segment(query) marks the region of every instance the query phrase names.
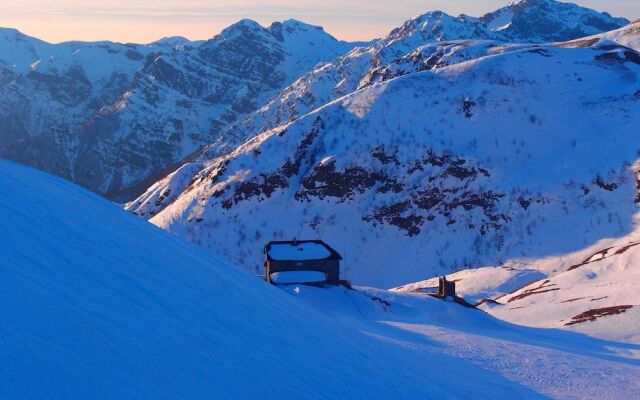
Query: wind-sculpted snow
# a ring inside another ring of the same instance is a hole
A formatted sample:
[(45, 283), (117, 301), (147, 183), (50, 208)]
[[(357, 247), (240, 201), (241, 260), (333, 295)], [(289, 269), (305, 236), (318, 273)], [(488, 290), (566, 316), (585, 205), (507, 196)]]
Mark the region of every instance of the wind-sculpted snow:
[[(380, 335), (401, 335), (403, 342), (418, 352), (434, 352), (459, 358), (486, 371), (493, 372), (533, 389), (546, 398), (600, 399), (604, 397), (616, 399), (633, 398), (640, 388), (638, 355), (639, 345), (593, 339), (582, 334), (551, 329), (535, 329), (518, 326), (487, 318), (485, 314), (472, 309), (463, 308), (452, 302), (440, 302), (425, 294), (401, 294), (366, 288), (354, 290), (336, 289), (320, 289), (312, 287), (293, 285), (285, 288), (295, 300), (314, 307), (334, 320), (348, 323), (356, 328)], [(446, 370), (451, 367), (446, 359), (436, 362), (440, 369)], [(463, 396), (475, 398), (484, 394), (474, 393)]]
[(274, 287), (194, 246), (125, 213), (116, 206), (66, 181), (14, 164), (0, 160), (0, 218), (2, 225), (0, 232), (0, 310), (3, 319), (0, 334), (0, 385), (3, 398), (234, 399), (331, 399), (462, 398), (487, 399), (602, 398), (604, 393), (613, 398), (631, 398), (638, 390), (638, 360), (633, 358), (634, 345), (596, 340), (575, 333), (517, 327), (496, 320), (482, 312), (429, 297), (394, 294), (376, 289), (316, 288), (305, 286)]
[(125, 198), (142, 190), (138, 185), (149, 185), (148, 179), (158, 180), (158, 176), (206, 144), (216, 141), (219, 129), (260, 107), (267, 99), (297, 79), (299, 75), (319, 62), (332, 60), (360, 43), (340, 42), (319, 28), (291, 20), (265, 27), (244, 19), (206, 42), (191, 42), (183, 38), (165, 38), (148, 45), (71, 42), (53, 45), (8, 29), (0, 30), (0, 120), (3, 128), (0, 138), (0, 155), (59, 175), (110, 197)]
[[(465, 270), (449, 274), (447, 278), (456, 282), (457, 293), (472, 303), (479, 303), (482, 309), (499, 318), (526, 326), (570, 329), (604, 339), (640, 343), (640, 296), (637, 289), (637, 283), (640, 278), (638, 258), (640, 247), (639, 232), (636, 228), (632, 233), (621, 238), (605, 239), (578, 251), (542, 258), (532, 258), (524, 257), (510, 261), (500, 266)], [(436, 278), (395, 287), (396, 292), (418, 292), (438, 285)]]
[(127, 208), (174, 233), (213, 250), (251, 270), (260, 271), (262, 262), (258, 244), (271, 239), (320, 236), (345, 254), (348, 278), (358, 283), (393, 286), (467, 267), (490, 266), (518, 256), (538, 257), (580, 249), (605, 237), (622, 236), (631, 231), (637, 189), (634, 165), (640, 145), (636, 134), (640, 116), (637, 52), (608, 43), (587, 48), (568, 48), (558, 45), (504, 45), (490, 41), (433, 45), (432, 49), (460, 48), (452, 53), (475, 54), (479, 58), (449, 56), (435, 69), (417, 67), (372, 83), (294, 121), (258, 135), (227, 155), (207, 161), (175, 200), (158, 205), (143, 196)]
[(637, 283), (640, 278), (638, 238), (638, 230), (628, 236), (618, 239), (608, 239), (582, 250), (559, 257), (525, 261), (528, 267), (544, 272), (547, 276), (511, 291), (504, 292), (499, 296), (494, 297), (495, 302), (486, 303), (486, 310), (497, 317), (520, 324), (541, 327), (561, 327), (578, 331), (602, 338), (640, 343), (640, 296), (637, 289)]

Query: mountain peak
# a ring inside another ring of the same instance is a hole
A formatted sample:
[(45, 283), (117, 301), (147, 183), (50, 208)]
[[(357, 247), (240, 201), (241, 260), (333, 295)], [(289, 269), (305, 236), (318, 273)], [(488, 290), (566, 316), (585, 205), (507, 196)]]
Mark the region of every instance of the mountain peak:
[(531, 6), (547, 2), (547, 0), (511, 0), (508, 4), (507, 6), (509, 7), (524, 6)]
[(442, 11), (437, 10), (425, 13), (409, 20), (400, 27), (395, 29), (385, 38), (378, 43), (378, 46), (385, 47), (394, 42), (398, 43), (400, 52), (424, 43), (432, 41), (454, 40), (459, 39), (492, 39), (496, 38), (496, 34), (488, 29), (482, 22), (475, 18), (464, 15), (456, 17), (450, 15)]
[(294, 19), (289, 19), (281, 22), (273, 22), (268, 29), (272, 34), (280, 40), (285, 40), (285, 37), (290, 36), (323, 36), (330, 37), (332, 40), (336, 40), (332, 36), (325, 32), (322, 27), (313, 25)]
[(271, 41), (270, 37), (272, 36), (269, 31), (257, 22), (253, 20), (245, 18), (240, 20), (224, 29), (218, 34), (206, 42), (205, 47), (216, 46), (222, 42), (234, 42), (240, 39), (255, 42), (262, 41), (267, 42)]
[(148, 44), (150, 46), (172, 47), (194, 43), (185, 37), (181, 36), (168, 36), (157, 40)]
[(216, 37), (217, 38), (233, 37), (249, 32), (256, 32), (265, 31), (265, 28), (257, 22), (248, 18), (244, 18), (222, 30)]
[(297, 29), (311, 29), (323, 31), (323, 27), (310, 24), (304, 22), (299, 20), (293, 19), (288, 19), (281, 22), (282, 26), (286, 28)]
[(478, 19), (493, 31), (503, 33), (510, 41), (525, 42), (544, 42), (565, 41), (616, 29), (626, 25), (629, 21), (623, 18), (615, 18), (605, 12), (600, 12), (571, 3), (566, 3), (553, 0), (512, 0), (505, 6)]
[(240, 28), (264, 28), (259, 23), (251, 19), (247, 18), (244, 18), (229, 26), (227, 29)]
[(19, 41), (26, 42), (28, 41), (42, 43), (47, 43), (42, 40), (25, 34), (17, 29), (14, 28), (0, 27), (0, 37), (4, 40), (10, 39), (14, 41)]

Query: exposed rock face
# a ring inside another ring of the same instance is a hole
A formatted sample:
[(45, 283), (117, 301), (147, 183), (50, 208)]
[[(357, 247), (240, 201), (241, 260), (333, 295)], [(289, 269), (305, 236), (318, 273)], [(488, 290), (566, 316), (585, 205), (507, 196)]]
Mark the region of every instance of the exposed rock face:
[(166, 38), (148, 45), (73, 42), (52, 45), (7, 29), (0, 31), (0, 49), (5, 49), (0, 57), (0, 118), (3, 128), (0, 138), (0, 156), (50, 171), (110, 197), (126, 197), (140, 189), (139, 185), (167, 170), (202, 146), (219, 138), (219, 129), (255, 110), (271, 96), (297, 78), (299, 74), (319, 62), (334, 59), (357, 45), (338, 41), (319, 28), (294, 21), (287, 21), (264, 28), (252, 21), (242, 20), (206, 42), (191, 42), (183, 38)]

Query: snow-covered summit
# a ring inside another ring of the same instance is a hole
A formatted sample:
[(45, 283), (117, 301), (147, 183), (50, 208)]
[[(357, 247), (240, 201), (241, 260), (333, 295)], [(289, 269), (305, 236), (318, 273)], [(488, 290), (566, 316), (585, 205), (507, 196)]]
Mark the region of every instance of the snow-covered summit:
[(181, 36), (172, 36), (168, 37), (164, 37), (148, 44), (148, 46), (153, 47), (173, 47), (190, 45), (193, 46), (197, 46), (203, 42), (202, 40), (198, 40), (194, 41), (188, 39), (188, 38)]
[(289, 19), (279, 22), (275, 22), (270, 25), (269, 29), (273, 30), (277, 30), (282, 29), (288, 33), (293, 33), (297, 31), (307, 32), (312, 31), (324, 31), (324, 28), (320, 26), (312, 25), (296, 19)]
[(599, 12), (571, 3), (565, 3), (552, 0), (516, 0), (510, 2), (507, 6), (482, 16), (479, 20), (492, 30), (498, 32), (509, 40), (519, 42), (542, 42), (565, 41), (619, 28), (630, 22), (624, 18), (615, 18), (605, 12)]
[(380, 50), (384, 49), (388, 53), (392, 53), (391, 57), (399, 57), (417, 46), (431, 42), (460, 39), (496, 39), (500, 37), (490, 30), (481, 22), (476, 19), (465, 16), (454, 17), (441, 11), (429, 12), (407, 21), (402, 26), (391, 31), (388, 36), (374, 44), (375, 48)]
[(211, 39), (207, 42), (213, 43), (233, 39), (239, 36), (264, 33), (265, 30), (266, 29), (257, 22), (253, 20), (248, 18), (244, 18), (234, 23), (223, 29), (220, 33), (216, 35)]
[(440, 11), (428, 12), (410, 20), (390, 33), (381, 43), (385, 45), (392, 41), (417, 35), (422, 42), (461, 39), (492, 39), (510, 42), (539, 43), (569, 40), (619, 28), (630, 22), (623, 18), (615, 18), (605, 12), (601, 13), (594, 10), (569, 3), (564, 3), (553, 0), (519, 0), (511, 2), (506, 6), (478, 18), (468, 16), (463, 14), (455, 17)]

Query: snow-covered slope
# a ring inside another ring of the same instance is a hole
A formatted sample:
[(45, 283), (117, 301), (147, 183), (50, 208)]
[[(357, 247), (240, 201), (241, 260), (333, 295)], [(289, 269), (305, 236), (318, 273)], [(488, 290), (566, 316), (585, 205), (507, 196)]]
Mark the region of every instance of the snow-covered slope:
[(253, 399), (257, 398), (342, 399), (400, 398), (485, 399), (602, 398), (604, 393), (613, 398), (631, 398), (639, 391), (637, 346), (595, 340), (576, 334), (516, 327), (496, 320), (479, 311), (426, 297), (396, 294), (370, 289), (292, 287), (280, 290), (206, 252), (129, 215), (95, 195), (60, 179), (0, 160), (0, 218), (3, 223), (0, 233), (0, 310), (3, 319), (0, 334), (0, 388), (3, 398), (62, 398)]
[(622, 28), (608, 32), (603, 34), (597, 35), (595, 37), (614, 41), (622, 45), (629, 47), (638, 51), (640, 51), (640, 20), (638, 20)]
[[(513, 259), (501, 266), (464, 270), (447, 275), (448, 279), (456, 282), (457, 293), (472, 303), (479, 301), (483, 310), (501, 319), (527, 326), (562, 328), (586, 333), (593, 336), (613, 340), (640, 343), (640, 294), (637, 289), (640, 279), (639, 246), (640, 232), (636, 230), (628, 236), (614, 239), (605, 239), (593, 245), (575, 252), (536, 259), (528, 258)], [(396, 292), (413, 292), (427, 290), (437, 285), (437, 278), (395, 287)]]
[(497, 317), (523, 325), (543, 327), (563, 327), (608, 339), (640, 343), (640, 292), (637, 287), (640, 280), (640, 252), (637, 247), (640, 242), (636, 241), (629, 242), (629, 237), (622, 240), (609, 241), (605, 248), (602, 243), (577, 253), (565, 255), (561, 258), (553, 258), (528, 263), (530, 268), (544, 271), (548, 276), (514, 291), (507, 291), (504, 295), (495, 297), (495, 302), (487, 302), (483, 308)]
[[(226, 129), (224, 136), (244, 140), (258, 132), (264, 131), (293, 120), (329, 102), (365, 86), (380, 69), (400, 58), (422, 64), (425, 69), (448, 61), (444, 61), (450, 53), (454, 53), (457, 47), (448, 45), (440, 46), (436, 43), (457, 40), (487, 40), (505, 42), (539, 43), (570, 40), (622, 27), (628, 23), (627, 19), (617, 18), (572, 4), (558, 2), (551, 0), (512, 1), (508, 6), (479, 18), (462, 15), (455, 17), (439, 11), (429, 12), (409, 20), (383, 38), (367, 47), (360, 47), (331, 62), (320, 65), (305, 74), (298, 80), (269, 101), (265, 106), (245, 120)], [(204, 158), (212, 158), (229, 150), (229, 145), (241, 143), (231, 141), (210, 146)], [(416, 60), (408, 55), (422, 46), (431, 47), (430, 53), (422, 59)], [(504, 21), (506, 13), (513, 28), (500, 29), (494, 24), (498, 20)]]
[[(469, 391), (471, 383), (463, 384), (478, 368), (471, 368), (458, 376), (459, 369), (429, 374), (428, 363), (415, 362), (421, 355), (383, 339), (364, 334), (294, 303), (281, 291), (211, 255), (121, 211), (117, 207), (68, 182), (0, 160), (0, 218), (3, 224), (0, 233), (0, 310), (3, 322), (0, 332), (0, 389), (3, 398), (234, 398), (392, 398), (398, 395), (423, 397), (430, 393), (455, 398), (463, 389), (444, 390), (444, 381), (458, 382)], [(524, 395), (530, 392), (495, 375), (485, 374), (488, 380), (503, 387), (488, 388), (486, 399), (514, 392)]]
[[(638, 53), (610, 43), (583, 48), (548, 45), (504, 45), (494, 42), (463, 41), (418, 49), (414, 62), (388, 64), (389, 74), (380, 74), (368, 86), (287, 124), (262, 133), (227, 155), (205, 162), (188, 165), (127, 207), (163, 228), (218, 252), (251, 270), (260, 270), (261, 260), (258, 243), (275, 238), (321, 236), (344, 253), (349, 278), (356, 282), (389, 287), (470, 266), (492, 266), (515, 256), (537, 257), (579, 250), (605, 237), (622, 236), (631, 231), (636, 195), (637, 126), (640, 122), (639, 72), (640, 60)], [(424, 55), (445, 48), (442, 65), (432, 64)]]
[[(594, 339), (581, 334), (557, 330), (524, 328), (488, 318), (484, 313), (461, 307), (452, 302), (439, 302), (427, 295), (395, 294), (385, 291), (363, 288), (353, 291), (338, 288), (329, 290), (295, 285), (286, 289), (294, 299), (315, 308), (335, 321), (348, 324), (359, 330), (382, 336), (401, 337), (403, 342), (415, 351), (438, 354), (435, 370), (444, 371), (457, 368), (450, 358), (460, 359), (483, 370), (471, 379), (478, 383), (485, 379), (484, 374), (497, 374), (533, 390), (538, 393), (512, 394), (507, 398), (526, 398), (589, 399), (611, 398), (616, 399), (635, 398), (640, 387), (638, 357), (640, 353), (640, 345), (619, 343)], [(476, 389), (472, 392), (465, 392), (460, 398), (477, 398), (486, 394)]]
[(0, 122), (3, 127), (0, 137), (0, 155), (59, 175), (111, 197), (126, 196), (147, 179), (157, 180), (157, 175), (216, 138), (219, 128), (258, 108), (270, 97), (294, 81), (302, 73), (321, 61), (332, 60), (360, 43), (340, 42), (319, 28), (290, 20), (265, 28), (250, 20), (243, 20), (206, 42), (191, 42), (183, 38), (166, 38), (147, 45), (73, 42), (52, 45), (9, 29), (0, 29)]
[[(0, 155), (59, 175), (113, 198), (126, 199), (138, 194), (155, 181), (187, 160), (204, 145), (216, 142), (220, 145), (235, 146), (261, 128), (271, 127), (312, 110), (355, 89), (371, 70), (388, 63), (429, 42), (456, 39), (483, 39), (524, 42), (539, 42), (571, 39), (620, 27), (628, 21), (576, 6), (548, 0), (515, 2), (497, 12), (501, 17), (454, 17), (438, 11), (430, 12), (408, 21), (376, 43), (347, 43), (336, 40), (320, 28), (292, 20), (274, 23), (268, 29), (250, 20), (241, 20), (207, 42), (192, 41), (179, 37), (164, 38), (147, 45), (73, 42), (51, 45), (9, 29), (0, 29), (0, 121), (4, 128), (0, 138)], [(364, 47), (310, 73), (280, 95), (246, 124), (234, 125), (318, 63), (331, 61), (359, 46)], [(507, 12), (511, 28), (497, 29), (495, 19), (505, 20)]]

